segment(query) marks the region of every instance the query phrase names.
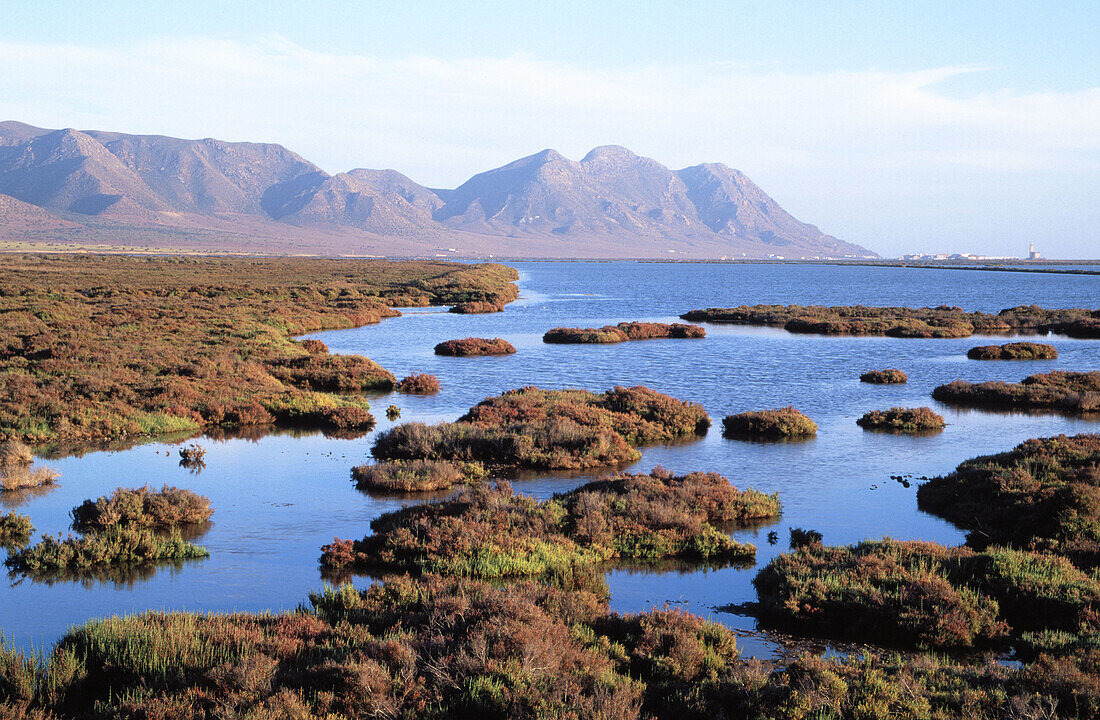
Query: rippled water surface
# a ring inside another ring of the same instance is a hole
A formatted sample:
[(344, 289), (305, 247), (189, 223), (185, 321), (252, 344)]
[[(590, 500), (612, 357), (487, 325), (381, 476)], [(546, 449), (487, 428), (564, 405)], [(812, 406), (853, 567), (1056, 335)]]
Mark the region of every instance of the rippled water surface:
[[(704, 340), (654, 340), (606, 346), (544, 345), (541, 334), (554, 326), (595, 326), (627, 320), (670, 321), (691, 308), (763, 303), (899, 305), (918, 306), (949, 304), (986, 312), (1024, 303), (1053, 307), (1100, 307), (1100, 279), (1095, 276), (838, 266), (543, 262), (514, 264), (521, 272), (522, 297), (500, 314), (466, 316), (419, 308), (376, 326), (315, 334), (335, 352), (365, 354), (400, 376), (416, 370), (438, 375), (444, 390), (434, 397), (382, 396), (373, 401), (379, 431), (391, 426), (382, 412), (390, 402), (402, 408), (402, 420), (451, 421), (484, 397), (524, 385), (602, 389), (638, 383), (705, 406), (716, 426), (700, 441), (644, 449), (637, 471), (660, 464), (677, 472), (713, 469), (736, 484), (780, 493), (785, 515), (774, 523), (735, 534), (758, 545), (758, 567), (787, 548), (788, 527), (817, 528), (830, 545), (886, 536), (960, 544), (964, 535), (949, 524), (916, 510), (916, 481), (907, 487), (890, 476), (943, 474), (968, 457), (1004, 450), (1029, 437), (1100, 430), (1098, 422), (1055, 416), (948, 409), (928, 397), (933, 387), (951, 380), (1017, 380), (1038, 371), (1100, 369), (1100, 342), (1047, 336), (1061, 356), (1055, 361), (976, 362), (964, 357), (970, 346), (1006, 341), (1005, 336), (942, 340), (821, 337), (789, 334), (782, 330), (709, 325)], [(158, 441), (123, 451), (97, 452), (49, 461), (63, 473), (60, 486), (35, 495), (0, 497), (0, 504), (30, 516), (39, 532), (66, 532), (72, 506), (122, 486), (174, 484), (207, 495), (216, 509), (213, 526), (198, 541), (210, 550), (210, 558), (109, 580), (41, 583), (12, 576), (0, 592), (0, 629), (21, 647), (47, 647), (70, 626), (93, 617), (151, 609), (247, 611), (292, 609), (323, 582), (317, 564), (320, 546), (334, 538), (364, 536), (372, 517), (417, 500), (360, 493), (348, 479), (349, 468), (367, 458), (373, 438), (335, 439), (316, 434), (279, 434), (256, 439), (200, 440), (207, 447), (206, 468), (196, 474), (178, 466), (177, 445)], [(611, 570), (612, 609), (626, 611), (673, 603), (742, 630), (752, 630), (753, 620), (716, 608), (755, 599), (750, 581), (758, 568), (703, 570), (682, 566)], [(757, 443), (723, 439), (719, 420), (730, 412), (790, 405), (798, 406), (820, 425), (817, 438), (801, 443)], [(862, 412), (899, 405), (930, 405), (950, 423), (941, 434), (918, 438), (866, 432), (854, 424)], [(439, 341), (470, 336), (503, 337), (519, 350), (503, 358), (444, 358), (431, 352)], [(601, 473), (525, 476), (514, 482), (516, 489), (542, 498), (574, 487)], [(894, 366), (909, 374), (906, 386), (874, 386), (858, 382), (860, 372)], [(746, 654), (769, 655), (775, 648), (768, 639), (743, 638)], [(780, 537), (773, 547), (765, 538), (771, 529)]]

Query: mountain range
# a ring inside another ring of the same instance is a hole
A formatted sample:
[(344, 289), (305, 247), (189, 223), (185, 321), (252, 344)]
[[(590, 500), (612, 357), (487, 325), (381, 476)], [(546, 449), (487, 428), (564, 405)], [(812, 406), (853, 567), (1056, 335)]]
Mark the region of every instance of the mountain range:
[(713, 162), (675, 171), (619, 146), (599, 146), (576, 162), (548, 149), (475, 176), (453, 190), (428, 189), (395, 170), (356, 169), (332, 175), (281, 145), (63, 129), (50, 130), (11, 121), (0, 123), (0, 240), (32, 246), (101, 245), (143, 249), (181, 249), (279, 254), (440, 255), (555, 257), (874, 257), (874, 253), (826, 234), (792, 217), (740, 171)]

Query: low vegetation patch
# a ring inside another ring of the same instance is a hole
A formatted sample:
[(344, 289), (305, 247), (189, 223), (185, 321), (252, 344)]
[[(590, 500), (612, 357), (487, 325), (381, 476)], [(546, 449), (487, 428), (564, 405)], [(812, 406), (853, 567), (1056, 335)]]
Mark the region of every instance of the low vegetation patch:
[(946, 424), (943, 417), (927, 407), (908, 408), (900, 407), (896, 407), (886, 410), (868, 411), (856, 421), (858, 425), (866, 429), (885, 430), (897, 432), (912, 433), (937, 432), (943, 429)]
[(337, 540), (322, 549), (322, 566), (344, 570), (378, 568), (434, 573), (460, 577), (569, 576), (578, 568), (610, 560), (680, 558), (728, 562), (751, 560), (755, 555), (755, 547), (733, 541), (721, 528), (780, 515), (778, 497), (750, 490), (738, 491), (722, 476), (712, 473), (694, 473), (678, 478), (658, 467), (649, 475), (622, 475), (588, 484), (543, 502), (515, 493), (507, 483), (471, 487), (445, 502), (411, 507), (381, 516), (370, 525), (375, 533), (359, 541)]
[(665, 338), (692, 339), (705, 337), (705, 329), (701, 326), (678, 323), (669, 324), (663, 323), (622, 322), (616, 325), (599, 328), (571, 328), (561, 327), (552, 329), (544, 334), (543, 342), (554, 344), (607, 344), (638, 340)]
[(777, 439), (809, 437), (816, 434), (817, 426), (815, 422), (792, 406), (782, 408), (760, 411), (749, 411), (727, 416), (723, 419), (724, 434), (731, 437), (760, 438), (773, 438)]
[(486, 314), (500, 312), (504, 310), (505, 303), (515, 299), (516, 295), (508, 294), (507, 300), (497, 301), (473, 301), (456, 304), (449, 308), (449, 312), (459, 314)]
[(891, 368), (890, 369), (874, 370), (866, 372), (860, 375), (860, 381), (865, 383), (878, 384), (901, 384), (906, 383), (908, 379), (907, 374), (900, 370)]
[(1048, 344), (1029, 342), (1016, 342), (1000, 345), (978, 346), (970, 349), (967, 354), (967, 358), (979, 360), (1018, 360), (1055, 359), (1059, 356), (1056, 348)]
[(16, 513), (7, 513), (0, 515), (0, 547), (15, 549), (25, 547), (29, 542), (34, 532), (34, 527), (29, 517)]
[(407, 460), (405, 461), (384, 461), (369, 465), (362, 465), (352, 468), (351, 475), (359, 489), (389, 492), (425, 492), (445, 489), (458, 484), (482, 479), (487, 474), (484, 466), (479, 463), (455, 463), (443, 461)]
[(335, 391), (392, 389), (396, 378), (366, 358), (331, 354), (316, 340), (294, 341), (293, 336), (322, 330), (356, 327), (399, 314), (393, 307), (408, 305), (452, 305), (465, 302), (506, 302), (515, 298), (515, 270), (500, 265), (358, 260), (10, 255), (0, 269), (0, 439), (73, 444), (203, 430), (220, 426), (303, 425), (346, 432), (363, 432), (374, 425), (367, 401), (360, 396), (331, 394)]
[(214, 511), (208, 499), (189, 490), (164, 485), (160, 491), (153, 491), (147, 486), (135, 489), (117, 489), (109, 496), (103, 496), (95, 500), (86, 500), (72, 510), (73, 528), (82, 532), (97, 532), (116, 527), (145, 528), (168, 530), (182, 525), (203, 523), (210, 519)]
[(441, 388), (440, 382), (436, 376), (424, 373), (412, 373), (404, 378), (397, 384), (395, 389), (399, 392), (410, 394), (433, 394), (438, 392)]
[(968, 405), (1003, 407), (1007, 408), (1052, 410), (1072, 414), (1100, 412), (1100, 371), (1082, 372), (1053, 371), (1029, 376), (1019, 383), (1008, 383), (997, 381), (974, 383), (958, 380), (936, 387), (932, 394), (933, 398), (944, 402)]
[(470, 338), (450, 340), (435, 345), (434, 351), (436, 355), (461, 357), (470, 356), (492, 356), (512, 354), (516, 353), (516, 348), (509, 342), (500, 338), (491, 338), (493, 339), (469, 337)]
[(732, 308), (712, 308), (690, 311), (681, 316), (684, 320), (747, 325), (784, 327), (788, 332), (839, 335), (880, 335), (916, 338), (963, 338), (976, 333), (987, 334), (1033, 332), (1038, 333), (1056, 332), (1074, 337), (1091, 338), (1100, 337), (1100, 310), (1074, 309), (1046, 309), (1036, 306), (1021, 306), (1002, 310), (998, 313), (968, 312), (953, 306), (940, 306), (933, 308), (842, 306), (755, 305)]
[(569, 718), (573, 720), (639, 720), (646, 718), (801, 720), (808, 718), (988, 718), (992, 720), (1031, 718), (1093, 718), (1100, 710), (1096, 652), (1040, 660), (1025, 667), (961, 662), (943, 654), (879, 654), (864, 650), (845, 659), (800, 655), (776, 665), (740, 658), (730, 630), (682, 611), (663, 609), (627, 615), (608, 612), (606, 598), (586, 590), (553, 588), (528, 581), (501, 586), (466, 580), (395, 578), (358, 590), (348, 585), (311, 594), (308, 604), (295, 613), (233, 615), (153, 612), (94, 621), (72, 630), (43, 658), (27, 657), (5, 647), (0, 658), (0, 714), (17, 718), (73, 720), (88, 717), (198, 718), (217, 717), (347, 720), (366, 717), (423, 718)]
[(40, 487), (55, 483), (60, 476), (59, 472), (50, 468), (43, 467), (31, 469), (34, 458), (34, 454), (26, 444), (13, 440), (0, 442), (0, 491), (13, 491)]
[(397, 406), (392, 404), (387, 407), (386, 412), (386, 416), (388, 420), (392, 421), (400, 418), (401, 414), (401, 409)]
[(965, 548), (947, 548), (933, 543), (884, 540), (843, 547), (806, 546), (775, 559), (755, 577), (760, 616), (775, 625), (846, 639), (933, 648), (1013, 648), (1030, 658), (1040, 651), (1062, 653), (1070, 649), (1095, 647), (1100, 638), (1100, 579), (1076, 568), (1066, 558), (1001, 548), (978, 552)]
[(95, 571), (105, 566), (120, 565), (137, 565), (164, 561), (203, 558), (209, 555), (206, 549), (185, 541), (178, 532), (162, 534), (148, 528), (116, 526), (104, 531), (90, 533), (81, 537), (66, 537), (45, 535), (39, 543), (10, 555), (6, 561), (7, 566), (14, 571), (26, 574), (47, 576), (62, 573), (78, 574)]
[(1065, 555), (1083, 567), (1094, 568), (1100, 566), (1100, 434), (1081, 434), (1027, 440), (1008, 452), (966, 460), (948, 475), (931, 479), (919, 487), (917, 496), (920, 509), (947, 519), (969, 531), (968, 543), (978, 548), (998, 544)]
[(371, 453), (379, 460), (439, 460), (537, 468), (580, 468), (613, 465), (638, 460), (637, 447), (698, 435), (706, 430), (710, 421), (702, 406), (686, 403), (641, 386), (629, 388), (617, 387), (602, 394), (581, 390), (545, 390), (533, 387), (520, 388), (482, 401), (456, 421), (430, 426), (420, 423), (405, 423), (379, 434)]

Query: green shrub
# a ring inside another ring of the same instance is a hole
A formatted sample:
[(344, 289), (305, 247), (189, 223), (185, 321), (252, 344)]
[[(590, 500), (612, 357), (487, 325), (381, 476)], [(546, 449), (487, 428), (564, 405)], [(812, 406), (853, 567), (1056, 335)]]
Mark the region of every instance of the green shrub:
[(730, 437), (790, 438), (809, 437), (815, 435), (817, 431), (816, 423), (792, 406), (782, 408), (762, 411), (749, 411), (727, 416), (723, 420), (724, 433)]
[(866, 429), (888, 430), (896, 432), (913, 433), (923, 433), (941, 431), (945, 426), (944, 418), (927, 407), (909, 408), (895, 407), (887, 410), (871, 411), (867, 412), (856, 421), (858, 425)]

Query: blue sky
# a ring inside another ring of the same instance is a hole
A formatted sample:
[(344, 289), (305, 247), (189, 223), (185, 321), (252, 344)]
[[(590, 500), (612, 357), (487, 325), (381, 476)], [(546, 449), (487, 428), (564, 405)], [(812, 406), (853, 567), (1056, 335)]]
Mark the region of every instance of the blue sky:
[(796, 216), (832, 234), (886, 253), (944, 250), (1018, 255), (1033, 241), (1049, 256), (1100, 256), (1100, 3), (970, 2), (856, 2), (831, 4), (785, 2), (327, 3), (197, 2), (46, 2), (7, 4), (0, 28), (0, 115), (32, 124), (281, 142), (332, 172), (358, 167), (396, 167), (429, 186), (454, 186), (474, 173), (551, 146), (576, 159), (597, 144), (618, 143), (676, 168), (703, 161), (720, 161), (743, 170)]

